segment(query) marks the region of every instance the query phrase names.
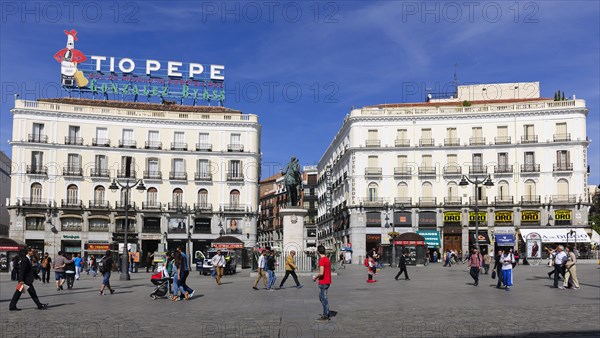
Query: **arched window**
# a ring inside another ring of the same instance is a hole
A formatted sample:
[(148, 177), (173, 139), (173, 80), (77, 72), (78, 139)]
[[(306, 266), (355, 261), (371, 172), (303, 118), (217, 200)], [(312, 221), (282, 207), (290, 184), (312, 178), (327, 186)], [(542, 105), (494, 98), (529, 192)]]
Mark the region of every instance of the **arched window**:
[(424, 182), (422, 185), (422, 197), (426, 197), (428, 198), (433, 197), (432, 186), (433, 185), (429, 182)]
[(42, 186), (41, 184), (36, 182), (31, 185), (30, 190), (30, 199), (31, 203), (41, 203), (42, 195)]
[(536, 195), (536, 182), (530, 179), (525, 181), (525, 188), (523, 196), (525, 202), (535, 202), (537, 198)]
[(78, 199), (78, 189), (77, 185), (72, 184), (67, 187), (67, 203), (70, 204), (76, 204)]
[(177, 188), (173, 190), (172, 195), (172, 201), (175, 207), (181, 207), (183, 203), (183, 190), (179, 188)]
[(94, 190), (94, 204), (97, 205), (98, 205), (104, 202), (105, 198), (105, 188), (102, 186), (97, 186)]
[(458, 202), (458, 187), (456, 183), (454, 182), (449, 182), (447, 186), (447, 195), (450, 201)]
[(234, 189), (230, 192), (229, 203), (230, 203), (232, 207), (236, 207), (239, 205), (240, 201), (240, 193), (239, 191)]
[(400, 182), (397, 187), (397, 196), (402, 199), (409, 197), (408, 191), (408, 187), (407, 183), (403, 182)]
[(207, 208), (208, 204), (208, 191), (205, 189), (200, 189), (198, 192), (197, 199), (198, 207), (202, 208), (203, 209)]
[(509, 183), (505, 180), (501, 180), (498, 184), (497, 196), (500, 201), (505, 202), (510, 202), (509, 199), (510, 199), (509, 194)]
[(147, 191), (147, 201), (148, 207), (152, 208), (153, 207), (157, 207), (159, 206), (158, 197), (158, 192), (156, 188), (154, 187), (149, 187)]
[(378, 186), (377, 184), (373, 182), (368, 185), (368, 189), (367, 193), (368, 199), (370, 202), (374, 202), (377, 200), (378, 196)]
[(568, 200), (569, 190), (569, 184), (567, 180), (563, 178), (561, 179), (559, 179), (557, 183), (557, 191), (560, 198)]

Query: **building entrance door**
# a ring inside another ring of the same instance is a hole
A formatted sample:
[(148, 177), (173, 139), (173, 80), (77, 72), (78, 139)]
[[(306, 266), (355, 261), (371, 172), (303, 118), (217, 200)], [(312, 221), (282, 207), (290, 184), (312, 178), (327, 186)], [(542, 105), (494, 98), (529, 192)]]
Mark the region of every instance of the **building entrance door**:
[(462, 250), (462, 235), (450, 234), (452, 235), (444, 235), (444, 249), (445, 251), (449, 250), (453, 250), (457, 252)]

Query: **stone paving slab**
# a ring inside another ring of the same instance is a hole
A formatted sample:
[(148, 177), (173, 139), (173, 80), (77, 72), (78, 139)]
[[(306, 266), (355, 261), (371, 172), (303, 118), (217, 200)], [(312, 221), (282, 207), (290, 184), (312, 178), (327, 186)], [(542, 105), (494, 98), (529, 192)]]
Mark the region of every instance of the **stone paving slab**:
[[(395, 281), (396, 268), (385, 268), (377, 274), (378, 283), (366, 284), (366, 269), (361, 266), (349, 266), (334, 277), (329, 293), (330, 308), (338, 314), (328, 323), (314, 322), (321, 311), (317, 286), (307, 277), (299, 277), (305, 287), (301, 289), (292, 288), (293, 280), (287, 279), (287, 288), (272, 292), (251, 290), (253, 280), (248, 270), (223, 278), (223, 285), (217, 286), (213, 278), (192, 272), (187, 283), (197, 291), (192, 301), (173, 302), (166, 299), (152, 300), (149, 296), (153, 289), (147, 273), (132, 274), (131, 281), (120, 281), (116, 273), (111, 282), (117, 291), (114, 295), (98, 296), (100, 277), (83, 276), (74, 289), (57, 292), (53, 284), (34, 283), (43, 302), (51, 303), (48, 310), (40, 312), (26, 294), (19, 303), (20, 312), (8, 312), (8, 305), (15, 285), (6, 274), (0, 275), (0, 337), (172, 337), (179, 336), (202, 337), (468, 337), (560, 336), (600, 337), (600, 268), (596, 265), (582, 265), (577, 268), (582, 289), (577, 291), (549, 289), (553, 282), (547, 278), (548, 266), (520, 266), (515, 269), (513, 289), (509, 292), (495, 288), (495, 280), (483, 274), (479, 286), (475, 287), (464, 264), (446, 268), (433, 264), (426, 267), (409, 267), (410, 281)], [(565, 318), (559, 322), (552, 318)]]

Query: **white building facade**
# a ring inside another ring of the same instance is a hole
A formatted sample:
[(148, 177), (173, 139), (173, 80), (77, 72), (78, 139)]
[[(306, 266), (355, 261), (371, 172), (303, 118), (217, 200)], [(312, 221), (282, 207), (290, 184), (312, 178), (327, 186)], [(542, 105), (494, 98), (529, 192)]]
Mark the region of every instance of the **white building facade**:
[[(575, 99), (556, 101), (539, 97), (539, 83), (458, 86), (457, 97), (412, 104), (381, 105), (352, 110), (319, 162), (319, 186), (318, 238), (320, 243), (330, 247), (352, 247), (354, 262), (365, 255), (365, 251), (390, 244), (389, 233), (427, 232), (438, 236), (438, 245), (429, 244), (429, 249), (440, 252), (446, 248), (466, 252), (477, 240), (486, 250), (491, 250), (497, 234), (511, 232), (517, 247), (519, 229), (551, 226), (556, 228), (587, 227), (587, 148), (590, 142), (586, 135), (586, 118), (588, 111), (583, 100)], [(494, 187), (479, 186), (476, 193), (474, 185), (459, 186), (462, 175), (481, 180), (490, 174)], [(479, 239), (475, 239), (475, 218), (478, 217)], [(477, 216), (474, 210), (477, 202), (479, 212)]]
[[(142, 180), (146, 190), (142, 192), (132, 189), (129, 195), (129, 243), (134, 243), (143, 254), (156, 250), (159, 243), (168, 244), (169, 250), (181, 245), (192, 250), (206, 250), (212, 240), (224, 234), (236, 236), (248, 246), (254, 246), (256, 242), (261, 127), (256, 116), (221, 107), (200, 107), (93, 100), (65, 99), (49, 99), (36, 101), (17, 100), (13, 111), (13, 175), (10, 203), (10, 237), (51, 253), (61, 250), (68, 252), (91, 252), (108, 244), (124, 240), (125, 193), (107, 189), (115, 179), (123, 184)], [(52, 224), (58, 232), (52, 233)]]

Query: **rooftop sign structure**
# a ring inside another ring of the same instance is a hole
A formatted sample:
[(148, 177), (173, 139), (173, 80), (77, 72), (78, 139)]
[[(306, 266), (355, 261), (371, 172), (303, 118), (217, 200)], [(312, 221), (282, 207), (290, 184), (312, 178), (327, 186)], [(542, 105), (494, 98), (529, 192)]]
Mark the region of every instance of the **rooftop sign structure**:
[(168, 100), (177, 100), (181, 103), (185, 101), (190, 102), (194, 105), (200, 102), (222, 104), (225, 99), (224, 81), (225, 77), (223, 65), (213, 64), (189, 63), (174, 61), (145, 60), (98, 55), (92, 55), (86, 56), (82, 51), (75, 49), (75, 41), (78, 41), (77, 30), (63, 31), (67, 36), (67, 45), (54, 55), (55, 60), (61, 64), (61, 85), (69, 94), (76, 93), (80, 96), (109, 99), (137, 101), (145, 99), (149, 101)]

